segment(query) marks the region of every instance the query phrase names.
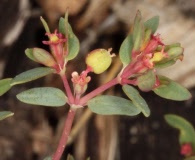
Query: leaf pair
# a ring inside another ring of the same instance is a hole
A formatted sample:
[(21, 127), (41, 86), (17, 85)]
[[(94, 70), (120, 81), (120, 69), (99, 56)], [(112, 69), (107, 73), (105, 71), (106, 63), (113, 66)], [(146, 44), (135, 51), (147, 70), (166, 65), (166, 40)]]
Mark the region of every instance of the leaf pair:
[[(66, 103), (67, 99), (67, 98), (64, 93), (60, 90), (56, 88), (48, 87), (41, 87), (43, 88), (38, 88), (30, 89), (21, 93), (17, 95), (17, 98), (21, 101), (30, 104), (38, 105), (51, 106), (62, 106)], [(18, 75), (12, 79), (13, 78), (4, 79), (0, 81), (0, 95), (2, 95), (8, 91), (12, 86), (25, 83), (38, 79), (47, 75), (55, 72), (55, 70), (50, 68), (44, 67), (39, 67), (24, 72)]]
[(150, 112), (150, 111), (147, 104), (144, 99), (140, 96), (137, 90), (130, 86), (126, 85), (124, 85), (123, 88), (124, 93), (131, 99), (129, 100), (120, 97), (105, 95), (99, 96), (92, 99), (88, 101), (88, 106), (92, 111), (98, 114), (105, 115), (122, 115), (133, 116), (139, 114), (141, 111), (147, 117), (149, 116)]

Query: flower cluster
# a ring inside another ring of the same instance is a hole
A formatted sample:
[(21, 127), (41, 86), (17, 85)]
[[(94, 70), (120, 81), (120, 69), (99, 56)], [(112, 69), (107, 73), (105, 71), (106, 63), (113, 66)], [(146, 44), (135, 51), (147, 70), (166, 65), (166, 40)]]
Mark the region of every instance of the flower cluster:
[(183, 48), (178, 43), (170, 45), (166, 45), (161, 41), (160, 34), (154, 35), (155, 30), (151, 28), (146, 25), (144, 26), (145, 22), (143, 25), (140, 13), (138, 12), (134, 22), (133, 33), (129, 35), (130, 37), (130, 41), (132, 46), (132, 50), (130, 52), (130, 62), (126, 65), (124, 65), (124, 67), (122, 71), (119, 75), (119, 79), (121, 84), (124, 85), (124, 84), (139, 85), (138, 79), (142, 76), (147, 74), (147, 73), (152, 71), (155, 76), (155, 81), (149, 90), (151, 90), (160, 85), (160, 82), (157, 75), (156, 74), (156, 68), (160, 68), (167, 67), (174, 64), (178, 59), (182, 60), (183, 58)]
[(34, 59), (34, 60), (44, 65), (55, 69), (57, 73), (60, 73), (63, 69), (64, 71), (66, 63), (65, 59), (66, 55), (67, 57), (66, 44), (66, 40), (64, 36), (60, 33), (57, 33), (57, 30), (55, 30), (54, 33), (46, 33), (49, 39), (48, 41), (43, 41), (43, 44), (49, 45), (50, 47), (51, 53), (43, 49), (39, 48), (33, 48), (32, 55)]

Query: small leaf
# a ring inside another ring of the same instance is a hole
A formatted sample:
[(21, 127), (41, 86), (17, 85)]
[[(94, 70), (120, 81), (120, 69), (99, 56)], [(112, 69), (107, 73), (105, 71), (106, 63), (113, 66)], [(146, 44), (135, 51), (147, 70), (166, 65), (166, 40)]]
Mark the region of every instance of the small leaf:
[(65, 95), (60, 89), (49, 87), (43, 87), (39, 88), (35, 88), (24, 91), (18, 94), (17, 97), (19, 100), (25, 103), (36, 105), (48, 106), (53, 107), (57, 107), (65, 105), (67, 97)]
[(152, 90), (156, 93), (156, 94), (163, 98), (179, 101), (182, 101), (187, 100), (191, 98), (191, 95), (189, 91), (185, 88), (179, 84), (171, 80), (166, 77), (162, 76), (158, 76), (158, 77), (160, 81), (160, 86)]
[(72, 155), (68, 154), (67, 159), (68, 160), (74, 160), (74, 157)]
[(119, 53), (120, 59), (124, 65), (128, 65), (131, 61), (131, 57), (133, 46), (133, 37), (131, 34), (127, 36), (123, 42), (120, 48)]
[(147, 46), (149, 41), (151, 40), (152, 30), (150, 29), (145, 29), (144, 35), (141, 47), (141, 49), (139, 50), (143, 51), (146, 47)]
[(40, 17), (40, 19), (44, 27), (46, 32), (49, 33), (51, 33), (47, 23), (43, 18), (44, 17)]
[(55, 72), (55, 70), (47, 67), (37, 67), (39, 68), (35, 68), (24, 72), (20, 74), (13, 78), (13, 80), (11, 82), (11, 86), (24, 83), (32, 81), (38, 79), (47, 75)]
[(134, 51), (138, 51), (140, 49), (141, 45), (144, 35), (144, 26), (142, 22), (142, 18), (141, 13), (142, 12), (138, 11), (135, 18), (134, 22), (133, 31), (133, 49)]
[(7, 78), (5, 79), (0, 80), (0, 96), (1, 96), (8, 91), (11, 87), (10, 82), (11, 84), (12, 78)]
[[(175, 44), (166, 45), (164, 49), (165, 53), (166, 52), (170, 49), (174, 47), (181, 47), (181, 44), (179, 43), (173, 43)], [(161, 47), (159, 51), (163, 50), (162, 49)]]
[(67, 60), (71, 60), (75, 58), (77, 55), (79, 51), (80, 46), (78, 38), (76, 37), (72, 30), (71, 26), (68, 22), (68, 18), (66, 13), (65, 18), (64, 20), (64, 18), (60, 18), (59, 25), (59, 31), (65, 35), (67, 39), (67, 46), (66, 46), (68, 53)]
[(61, 17), (59, 21), (59, 32), (65, 35), (66, 34), (65, 27), (65, 22), (64, 18)]
[(165, 68), (171, 66), (177, 62), (174, 60), (168, 60), (170, 61), (160, 62), (159, 62), (155, 64), (155, 68)]
[(147, 104), (143, 98), (141, 96), (137, 90), (131, 86), (127, 85), (124, 85), (122, 88), (124, 92), (132, 101), (135, 106), (141, 110), (143, 114), (147, 117), (150, 115), (150, 110)]
[(33, 55), (33, 48), (27, 48), (25, 51), (26, 56), (33, 61), (38, 62)]
[(14, 115), (14, 113), (9, 111), (1, 111), (0, 114), (0, 120), (2, 120), (9, 117)]
[(136, 115), (140, 113), (140, 110), (134, 106), (132, 102), (126, 99), (120, 97), (105, 95), (103, 96), (98, 96), (88, 101), (88, 106), (91, 110), (92, 112), (103, 115), (125, 115), (132, 116)]
[(145, 22), (144, 24), (145, 28), (151, 29), (153, 34), (155, 33), (158, 27), (159, 23), (159, 16), (155, 16)]
[(183, 48), (179, 46), (180, 47), (173, 47), (168, 50), (167, 53), (169, 57), (169, 59), (172, 59), (182, 56), (183, 54), (184, 49)]
[(53, 66), (57, 65), (55, 60), (54, 58), (50, 53), (43, 49), (39, 48), (33, 48), (33, 55), (34, 57), (37, 61), (38, 62), (46, 66), (51, 67), (55, 67)]
[(152, 90), (154, 86), (156, 81), (156, 77), (153, 70), (150, 70), (148, 71), (144, 74), (140, 76), (139, 76), (137, 80), (139, 89), (143, 91), (148, 91)]
[(181, 145), (185, 143), (191, 143), (194, 151), (195, 149), (195, 132), (194, 128), (187, 120), (182, 117), (172, 114), (167, 114), (166, 116), (165, 114), (165, 119), (168, 124), (175, 128), (180, 130), (179, 140), (180, 144)]

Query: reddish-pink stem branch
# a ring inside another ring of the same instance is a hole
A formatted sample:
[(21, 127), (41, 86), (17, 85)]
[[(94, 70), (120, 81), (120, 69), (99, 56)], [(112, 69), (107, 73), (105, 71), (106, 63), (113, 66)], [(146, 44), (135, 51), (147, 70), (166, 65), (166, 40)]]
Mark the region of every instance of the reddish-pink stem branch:
[(112, 80), (97, 88), (80, 99), (79, 105), (80, 103), (80, 105), (84, 105), (88, 102), (87, 101), (94, 97), (103, 92), (109, 88), (119, 83), (117, 78), (116, 78)]
[(68, 98), (69, 104), (74, 104), (74, 97), (70, 88), (70, 86), (67, 79), (65, 75), (61, 75), (62, 80), (67, 94)]
[(65, 122), (64, 128), (62, 134), (62, 135), (59, 142), (57, 149), (54, 155), (53, 156), (52, 160), (60, 160), (61, 157), (63, 153), (66, 146), (67, 141), (68, 139), (68, 135), (69, 137), (70, 131), (72, 126), (76, 111), (71, 109), (70, 109), (68, 113), (67, 118)]

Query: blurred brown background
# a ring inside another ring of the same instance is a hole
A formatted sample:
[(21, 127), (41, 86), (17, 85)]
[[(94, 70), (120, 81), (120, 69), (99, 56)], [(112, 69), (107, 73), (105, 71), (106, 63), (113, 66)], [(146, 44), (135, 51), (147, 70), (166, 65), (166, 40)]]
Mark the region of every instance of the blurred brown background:
[[(163, 115), (167, 113), (173, 113), (178, 114), (186, 118), (195, 125), (195, 52), (195, 0), (130, 0), (20, 0), (0, 0), (0, 78), (14, 77), (17, 74), (29, 69), (39, 66), (25, 57), (24, 50), (29, 47), (45, 47), (41, 41), (46, 39), (44, 31), (39, 19), (40, 16), (45, 17), (51, 29), (57, 28), (59, 17), (64, 15), (68, 7), (69, 13), (69, 20), (73, 28), (81, 43), (81, 49), (79, 55), (74, 61), (69, 64), (68, 74), (75, 70), (80, 71), (85, 68), (85, 64), (83, 63), (84, 57), (90, 50), (98, 48), (113, 48), (113, 52), (117, 54), (121, 43), (127, 34), (132, 23), (137, 10), (141, 11), (142, 15), (145, 20), (155, 15), (160, 15), (160, 25), (157, 32), (161, 34), (165, 43), (169, 43), (180, 42), (185, 49), (185, 56), (183, 62), (179, 62), (174, 66), (160, 72), (167, 75), (178, 82), (189, 88), (193, 96), (192, 99), (185, 102), (176, 102), (162, 99), (152, 93), (142, 93), (149, 105), (152, 113), (150, 117), (146, 118), (141, 114), (135, 117), (117, 116), (103, 116), (92, 114), (87, 110), (82, 110), (78, 111), (70, 141), (63, 158), (69, 153), (73, 154), (76, 160), (85, 160), (87, 156), (94, 160), (182, 160), (183, 158), (179, 153), (178, 132), (174, 129), (168, 126), (164, 120)], [(58, 78), (54, 76), (46, 76), (48, 77), (22, 85), (15, 86), (13, 89), (0, 98), (0, 110), (10, 110), (14, 112), (14, 116), (0, 122), (0, 160), (42, 160), (45, 156), (50, 155), (54, 152), (60, 135), (68, 107), (52, 108), (26, 105), (16, 100), (15, 95), (23, 90), (34, 87), (45, 86), (63, 87)], [(106, 73), (98, 77), (93, 75), (93, 82), (89, 85), (89, 90), (94, 88), (105, 80), (109, 73)], [(120, 87), (116, 86), (109, 94), (115, 94), (123, 96), (120, 91)]]

